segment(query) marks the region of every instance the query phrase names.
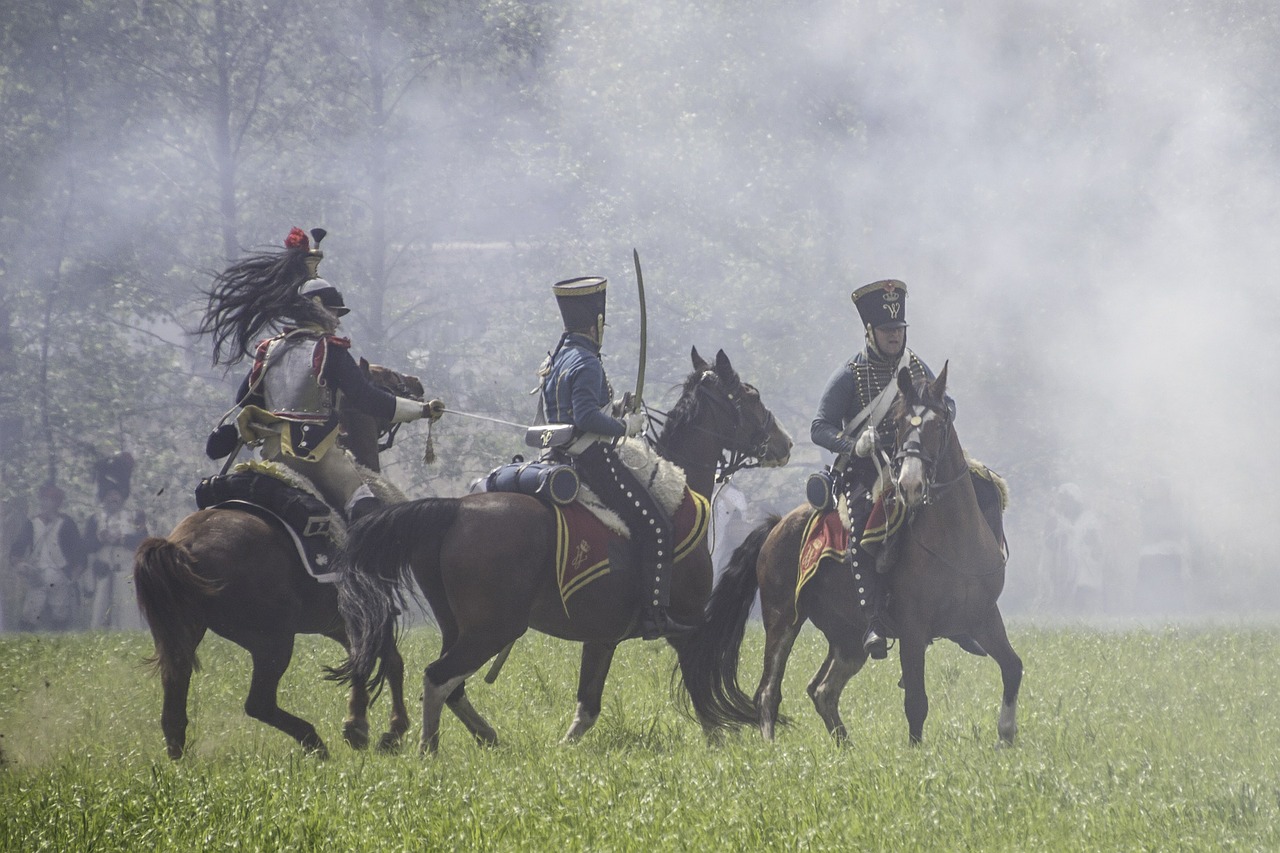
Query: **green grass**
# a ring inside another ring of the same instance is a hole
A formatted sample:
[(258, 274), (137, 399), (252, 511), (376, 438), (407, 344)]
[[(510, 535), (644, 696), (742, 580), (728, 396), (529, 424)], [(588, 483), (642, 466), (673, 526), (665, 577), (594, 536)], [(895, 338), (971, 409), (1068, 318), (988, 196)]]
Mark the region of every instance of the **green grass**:
[[(908, 850), (1280, 850), (1280, 704), (1277, 700), (1280, 629), (1048, 630), (1014, 624), (1010, 634), (1026, 665), (1015, 748), (995, 749), (1000, 682), (996, 666), (943, 643), (928, 652), (929, 713), (923, 746), (909, 747), (894, 658), (872, 664), (851, 682), (842, 705), (853, 741), (841, 749), (828, 739), (803, 690), (826, 649), (817, 631), (806, 629), (791, 659), (782, 709), (794, 720), (770, 745), (748, 730), (710, 747), (668, 693), (673, 654), (663, 644), (628, 642), (618, 651), (599, 724), (575, 747), (557, 743), (572, 718), (578, 647), (532, 634), (520, 642), (496, 686), (475, 678), (468, 693), (503, 738), (498, 749), (479, 748), (447, 713), (438, 756), (421, 757), (414, 748), (395, 756), (353, 752), (340, 741), (345, 695), (319, 673), (342, 658), (336, 644), (304, 637), (282, 688), (281, 704), (316, 723), (333, 754), (327, 762), (304, 755), (288, 738), (241, 713), (250, 665), (244, 651), (216, 638), (206, 640), (193, 688), (188, 756), (177, 764), (166, 759), (159, 727), (160, 684), (138, 663), (151, 649), (147, 634), (0, 637), (1, 850), (692, 850), (725, 849)], [(405, 639), (405, 655), (414, 673), (432, 658), (439, 642), (431, 628), (418, 628)], [(758, 628), (748, 634), (742, 680), (753, 692), (763, 638)], [(420, 713), (417, 675), (408, 689), (412, 714)], [(386, 699), (374, 707), (375, 735), (385, 722)]]

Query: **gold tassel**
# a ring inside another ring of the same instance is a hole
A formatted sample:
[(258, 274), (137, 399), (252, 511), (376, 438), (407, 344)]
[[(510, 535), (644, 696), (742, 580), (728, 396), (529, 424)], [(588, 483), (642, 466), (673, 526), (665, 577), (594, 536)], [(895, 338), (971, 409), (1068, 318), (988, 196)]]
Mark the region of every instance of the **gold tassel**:
[(430, 465), (436, 460), (432, 431), (433, 423), (429, 421), (427, 427), (427, 435), (423, 459), (424, 464)]

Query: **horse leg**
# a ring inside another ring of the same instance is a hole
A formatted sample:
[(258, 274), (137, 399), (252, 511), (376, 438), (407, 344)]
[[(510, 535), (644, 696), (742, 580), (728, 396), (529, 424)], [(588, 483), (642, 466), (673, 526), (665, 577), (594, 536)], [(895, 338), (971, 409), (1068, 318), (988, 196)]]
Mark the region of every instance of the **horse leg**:
[(578, 741), (596, 722), (601, 712), (604, 686), (616, 649), (616, 645), (596, 642), (585, 642), (582, 649), (575, 716), (568, 730), (562, 739), (562, 743), (572, 743)]
[(838, 710), (843, 689), (849, 680), (861, 670), (868, 656), (854, 637), (854, 642), (830, 641), (827, 658), (806, 689), (817, 712), (826, 725), (830, 735), (840, 743), (847, 741), (848, 732)]
[[(369, 733), (367, 714), (370, 699), (365, 681), (359, 678), (352, 679), (347, 704), (347, 713), (343, 725), (343, 739), (352, 749), (362, 750), (368, 747)], [(350, 653), (351, 643), (345, 630), (337, 630), (324, 635), (339, 643)]]
[(496, 733), (470, 703), (462, 689), (467, 679), (504, 647), (508, 641), (503, 634), (491, 631), (473, 639), (466, 633), (460, 633), (450, 642), (446, 641), (442, 655), (425, 669), (423, 679), (423, 726), (420, 743), (421, 753), (437, 753), (441, 716), (446, 703), (477, 739), (491, 745), (498, 743)]
[(766, 740), (773, 741), (782, 698), (782, 684), (787, 661), (794, 643), (800, 632), (803, 622), (792, 624), (778, 618), (766, 627), (766, 642), (762, 675), (754, 699), (758, 711), (760, 732)]
[(161, 719), (161, 726), (165, 739), (168, 756), (175, 760), (181, 758), (185, 752), (186, 734), (188, 723), (187, 708), (190, 683), (194, 667), (194, 650), (203, 637), (205, 629), (201, 628), (190, 646), (193, 653), (191, 657), (164, 659), (160, 660), (163, 697)]
[(382, 660), (383, 671), (391, 692), (392, 705), (387, 732), (382, 735), (377, 748), (381, 752), (393, 752), (398, 751), (410, 726), (410, 720), (404, 697), (404, 661), (392, 636)]
[(253, 662), (253, 670), (250, 689), (244, 708), (247, 715), (276, 728), (291, 736), (306, 750), (324, 758), (328, 757), (328, 750), (312, 724), (281, 709), (278, 704), (278, 686), (291, 660), (295, 639), (293, 635), (279, 638), (276, 642), (259, 645), (249, 649)]
[(480, 744), (487, 746), (497, 746), (498, 740), (496, 732), (471, 704), (465, 693), (465, 683), (461, 683), (447, 698), (446, 703), (449, 708), (471, 733)]
[(923, 728), (928, 712), (928, 701), (925, 684), (925, 655), (927, 643), (921, 630), (902, 630), (899, 645), (902, 676), (901, 685), (904, 690), (904, 708), (908, 723), (910, 744), (916, 745), (922, 741)]
[[(408, 712), (404, 702), (404, 663), (395, 641), (393, 628), (388, 627), (382, 647), (381, 662), (382, 676), (390, 686), (392, 702), (388, 731), (381, 736), (377, 747), (378, 751), (386, 753), (397, 751), (409, 726)], [(344, 721), (343, 738), (352, 748), (360, 750), (367, 748), (369, 740), (369, 727), (367, 713), (371, 701), (366, 684), (362, 679), (353, 679), (348, 701), (348, 713)], [(326, 634), (350, 651), (351, 644), (345, 629)]]
[(343, 726), (343, 740), (354, 749), (361, 750), (367, 748), (369, 739), (369, 728), (367, 716), (367, 709), (370, 701), (367, 688), (361, 679), (353, 679), (348, 697), (347, 714)]
[(991, 617), (973, 635), (1000, 667), (1003, 686), (1002, 702), (998, 722), (998, 731), (1001, 745), (1011, 745), (1014, 741), (1017, 731), (1016, 715), (1018, 698), (1023, 671), (1022, 661), (1009, 642), (1004, 624), (997, 607)]

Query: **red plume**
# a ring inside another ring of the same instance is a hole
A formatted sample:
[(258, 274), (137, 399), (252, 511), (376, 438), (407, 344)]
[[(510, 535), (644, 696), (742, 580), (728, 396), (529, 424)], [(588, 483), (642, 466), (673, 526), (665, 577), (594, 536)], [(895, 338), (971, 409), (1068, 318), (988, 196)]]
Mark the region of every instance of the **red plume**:
[(300, 248), (305, 250), (309, 249), (309, 240), (307, 235), (300, 227), (293, 227), (284, 242), (285, 249), (296, 249)]

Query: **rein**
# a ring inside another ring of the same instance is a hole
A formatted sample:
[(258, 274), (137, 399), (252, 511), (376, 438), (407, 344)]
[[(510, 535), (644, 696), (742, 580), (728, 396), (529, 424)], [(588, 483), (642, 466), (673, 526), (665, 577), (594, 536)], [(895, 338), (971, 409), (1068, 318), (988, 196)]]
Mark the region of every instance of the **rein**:
[(899, 448), (893, 460), (895, 470), (900, 471), (903, 459), (912, 457), (920, 459), (925, 469), (924, 495), (922, 506), (933, 503), (936, 495), (940, 495), (963, 480), (969, 474), (967, 466), (962, 465), (961, 473), (953, 479), (940, 483), (935, 482), (937, 460), (945, 456), (954, 434), (954, 428), (950, 411), (944, 403), (939, 406), (922, 404), (925, 408), (943, 417), (944, 439), (935, 457), (925, 453), (919, 435), (919, 424), (913, 424), (913, 428)]
[[(733, 421), (731, 432), (726, 432), (694, 424), (689, 425), (690, 430), (714, 437), (723, 448), (720, 457), (712, 464), (681, 461), (678, 457), (683, 455), (668, 446), (664, 448), (656, 435), (656, 427), (665, 427), (670, 418), (670, 413), (644, 406), (656, 436), (649, 442), (665, 456), (683, 467), (701, 470), (714, 470), (716, 482), (724, 482), (741, 470), (760, 467), (760, 460), (766, 452), (770, 434), (776, 418), (770, 410), (763, 423), (755, 425), (744, 446), (736, 446), (737, 429), (745, 419), (741, 406), (741, 393), (734, 395), (717, 388), (713, 389), (700, 381), (693, 390), (693, 396), (704, 395), (710, 404), (729, 414)], [(696, 400), (689, 413), (690, 420), (697, 408)]]

